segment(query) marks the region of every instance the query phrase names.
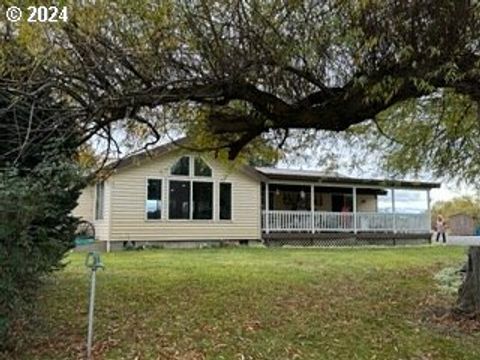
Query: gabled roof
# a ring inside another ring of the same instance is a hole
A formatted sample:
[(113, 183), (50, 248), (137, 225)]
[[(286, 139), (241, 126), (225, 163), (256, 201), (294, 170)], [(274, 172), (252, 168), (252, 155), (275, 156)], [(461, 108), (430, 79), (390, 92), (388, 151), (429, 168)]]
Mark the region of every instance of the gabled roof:
[(426, 189), (439, 188), (441, 184), (436, 182), (425, 182), (410, 180), (376, 179), (350, 177), (334, 172), (327, 172), (307, 170), (300, 170), (284, 169), (264, 167), (258, 167), (255, 169), (271, 180), (282, 180), (297, 181), (314, 182), (330, 184), (361, 185), (370, 186), (391, 187), (417, 189)]
[(105, 169), (118, 170), (127, 167), (130, 165), (137, 163), (142, 160), (150, 158), (154, 158), (166, 154), (171, 151), (180, 148), (180, 147), (188, 144), (187, 138), (181, 138), (169, 143), (158, 145), (151, 149), (145, 150), (140, 151), (127, 156), (117, 161), (113, 161), (106, 165)]
[[(311, 182), (331, 184), (360, 185), (382, 187), (391, 187), (417, 189), (424, 189), (439, 188), (441, 184), (434, 182), (425, 182), (409, 180), (378, 179), (358, 178), (350, 177), (334, 172), (330, 172), (307, 170), (284, 169), (268, 167), (254, 167), (246, 165), (240, 165), (239, 170), (251, 177), (260, 181), (278, 180)], [(181, 138), (172, 142), (154, 147), (153, 149), (136, 153), (126, 157), (118, 161), (108, 164), (106, 168), (112, 170), (120, 170), (134, 164), (146, 159), (151, 159), (168, 153), (183, 146), (188, 147), (189, 141), (187, 138)]]
[[(189, 142), (188, 138), (184, 137), (166, 144), (159, 145), (149, 150), (143, 150), (125, 157), (117, 161), (112, 162), (105, 166), (105, 170), (113, 170), (118, 171), (147, 159), (152, 159), (166, 154), (174, 150), (181, 149), (184, 147), (188, 148)], [(237, 168), (239, 170), (248, 176), (260, 181), (265, 181), (268, 179), (263, 174), (257, 171), (253, 167), (246, 165), (241, 165)]]

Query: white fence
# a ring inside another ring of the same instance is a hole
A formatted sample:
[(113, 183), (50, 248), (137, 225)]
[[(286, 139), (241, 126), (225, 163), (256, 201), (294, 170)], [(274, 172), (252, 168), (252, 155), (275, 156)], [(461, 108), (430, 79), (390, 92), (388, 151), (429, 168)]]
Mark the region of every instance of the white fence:
[(430, 217), (428, 214), (380, 213), (362, 212), (355, 214), (351, 213), (329, 212), (324, 212), (314, 211), (312, 219), (312, 212), (308, 211), (291, 211), (269, 210), (267, 220), (267, 211), (262, 211), (262, 227), (265, 232), (297, 232), (344, 231), (348, 232), (357, 231), (369, 231), (373, 232), (390, 231), (401, 233), (417, 233), (430, 231)]

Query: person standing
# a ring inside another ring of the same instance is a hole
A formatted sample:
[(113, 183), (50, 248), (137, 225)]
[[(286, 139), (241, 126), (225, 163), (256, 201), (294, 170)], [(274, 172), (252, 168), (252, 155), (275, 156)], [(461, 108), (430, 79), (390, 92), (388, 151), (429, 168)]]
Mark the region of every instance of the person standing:
[(350, 209), (346, 203), (345, 202), (341, 210), (341, 225), (343, 229), (348, 229), (351, 227), (350, 214)]
[(439, 242), (440, 238), (441, 235), (443, 243), (446, 243), (446, 237), (445, 230), (446, 226), (445, 221), (442, 215), (438, 215), (437, 217), (436, 226), (437, 235), (436, 236), (436, 242)]

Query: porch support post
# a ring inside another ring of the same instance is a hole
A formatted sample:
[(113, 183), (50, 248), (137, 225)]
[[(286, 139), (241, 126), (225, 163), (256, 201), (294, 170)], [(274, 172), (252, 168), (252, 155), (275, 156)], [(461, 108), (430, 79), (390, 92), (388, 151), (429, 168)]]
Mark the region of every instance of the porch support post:
[(268, 235), (269, 231), (269, 190), (269, 186), (268, 182), (265, 182), (265, 231)]
[(311, 211), (311, 232), (314, 233), (315, 233), (315, 221), (314, 217), (315, 213), (315, 198), (314, 185), (312, 185), (310, 186), (311, 200), (311, 205), (310, 203)]
[(352, 190), (353, 214), (353, 222), (354, 232), (356, 235), (357, 231), (357, 188), (354, 186)]
[(393, 187), (391, 190), (392, 197), (391, 195), (392, 201), (392, 218), (393, 232), (396, 233), (396, 217), (395, 200), (395, 190)]

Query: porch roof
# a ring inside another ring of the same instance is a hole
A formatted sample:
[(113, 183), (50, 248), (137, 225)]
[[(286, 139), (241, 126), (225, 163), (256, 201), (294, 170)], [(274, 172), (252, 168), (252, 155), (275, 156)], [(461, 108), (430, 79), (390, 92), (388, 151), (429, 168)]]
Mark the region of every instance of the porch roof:
[(330, 173), (318, 171), (306, 170), (300, 170), (284, 169), (264, 167), (258, 167), (255, 169), (270, 180), (299, 181), (313, 183), (335, 184), (354, 185), (372, 186), (384, 188), (392, 187), (397, 188), (420, 189), (426, 189), (439, 188), (441, 184), (437, 182), (425, 182), (413, 180), (378, 179), (360, 178), (349, 177), (338, 173)]

